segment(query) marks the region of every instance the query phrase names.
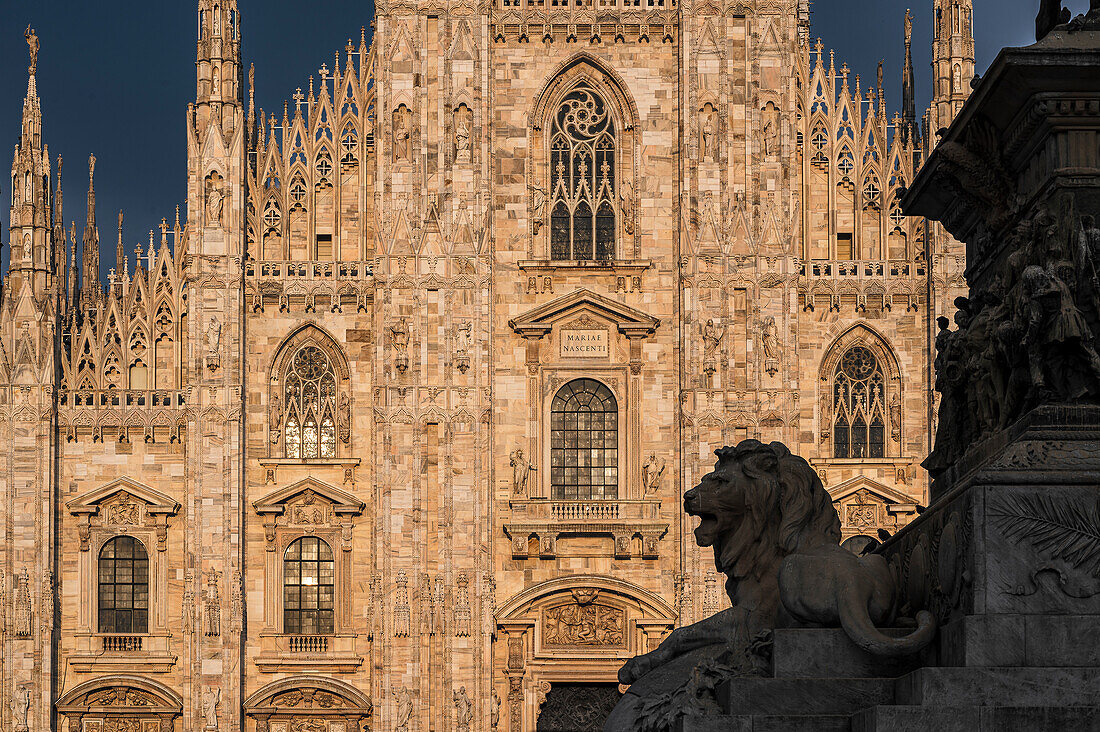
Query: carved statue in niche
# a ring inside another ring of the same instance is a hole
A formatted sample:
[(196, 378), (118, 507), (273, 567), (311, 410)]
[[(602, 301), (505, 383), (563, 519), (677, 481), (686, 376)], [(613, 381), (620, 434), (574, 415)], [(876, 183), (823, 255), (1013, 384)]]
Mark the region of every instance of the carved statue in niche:
[(213, 172), (207, 177), (206, 184), (206, 222), (208, 226), (216, 226), (222, 224), (222, 213), (225, 195), (223, 189), (220, 185), (221, 177), (217, 172)]
[(764, 154), (767, 156), (779, 155), (781, 115), (779, 111), (773, 102), (768, 102), (763, 111), (762, 116), (762, 125)]
[(204, 689), (202, 693), (202, 712), (205, 723), (205, 730), (218, 730), (217, 710), (220, 700), (221, 686)]
[(31, 233), (24, 234), (23, 245), (23, 260), (25, 265), (29, 265), (33, 264), (33, 245)]
[(455, 366), (462, 374), (466, 373), (470, 367), (470, 348), (472, 329), (472, 321), (466, 320), (461, 322), (457, 325), (456, 332), (455, 359)]
[(461, 104), (454, 110), (454, 131), (456, 154), (456, 159), (469, 161), (471, 155), (472, 112), (467, 105)]
[(394, 162), (408, 162), (411, 158), (412, 113), (406, 105), (402, 104), (395, 109), (392, 116), (393, 130), (393, 156)]
[(517, 496), (526, 496), (528, 482), (531, 472), (534, 468), (529, 461), (525, 458), (523, 449), (517, 448), (510, 455), (510, 461), (509, 463), (513, 470), (513, 493)]
[(704, 371), (708, 376), (713, 374), (717, 369), (716, 353), (725, 332), (725, 326), (719, 327), (713, 319), (708, 319), (701, 329), (701, 336), (703, 343), (703, 367)]
[(635, 196), (633, 187), (629, 182), (625, 182), (620, 193), (621, 208), (621, 212), (623, 220), (624, 230), (627, 235), (632, 235), (634, 231), (635, 205)]
[(779, 370), (781, 351), (777, 324), (773, 316), (768, 316), (763, 319), (761, 326), (761, 336), (765, 359), (765, 370), (769, 376), (774, 376)]
[(470, 727), (473, 717), (473, 710), (471, 701), (463, 685), (459, 689), (453, 692), (453, 702), (456, 710), (455, 715), (456, 732), (469, 732)]
[(270, 420), (271, 440), (272, 444), (277, 444), (279, 440), (282, 422), (281, 399), (277, 393), (272, 393), (270, 411)]
[(714, 161), (717, 156), (717, 136), (719, 124), (718, 113), (708, 101), (700, 111), (700, 159), (706, 161)]
[(537, 180), (529, 186), (530, 205), (532, 218), (533, 235), (538, 235), (541, 227), (545, 222), (545, 212), (548, 192), (542, 182)]
[(17, 576), (16, 583), (14, 617), (14, 633), (16, 637), (30, 637), (32, 629), (32, 618), (31, 601), (29, 587), (29, 576), (27, 570), (24, 566)]
[(207, 588), (204, 592), (204, 611), (205, 633), (206, 637), (220, 637), (220, 622), (221, 618), (220, 597), (218, 583), (222, 572), (212, 569), (207, 574)]
[(490, 721), (491, 729), (494, 730), (498, 728), (500, 717), (501, 700), (494, 687), (491, 691), (490, 704)]
[(407, 687), (403, 687), (391, 691), (395, 699), (395, 732), (407, 732), (410, 718), (412, 713), (413, 706), (411, 693)]
[(900, 441), (902, 409), (900, 397), (896, 389), (891, 393), (889, 408), (889, 417), (891, 425), (891, 429), (892, 439), (896, 442)]
[[(678, 715), (707, 704), (707, 693), (728, 677), (765, 674), (768, 664), (763, 652), (774, 628), (803, 626), (843, 627), (855, 644), (875, 656), (894, 657), (913, 654), (927, 646), (937, 631), (931, 613), (918, 613), (916, 630), (904, 637), (888, 637), (875, 627), (894, 622), (898, 588), (884, 557), (877, 555), (858, 557), (838, 545), (841, 536), (839, 516), (818, 475), (803, 458), (792, 455), (783, 444), (745, 440), (735, 447), (720, 448), (715, 469), (684, 495), (685, 511), (701, 520), (694, 537), (699, 545), (713, 547), (716, 567), (727, 576), (726, 591), (733, 606), (695, 624), (676, 629), (653, 651), (630, 660), (619, 672), (620, 682), (632, 684), (604, 728), (610, 732), (634, 731), (662, 721), (673, 723)], [(686, 691), (692, 679), (706, 678), (706, 686)]]
[(30, 704), (30, 690), (25, 686), (20, 686), (15, 692), (10, 703), (16, 730), (24, 731), (29, 729), (28, 722), (28, 715)]
[(644, 495), (651, 495), (658, 492), (666, 466), (666, 462), (664, 458), (657, 458), (656, 454), (651, 454), (647, 461), (643, 464), (643, 479)]
[(339, 403), (340, 415), (340, 438), (343, 443), (347, 444), (350, 440), (350, 429), (352, 418), (350, 397), (346, 391), (342, 391), (340, 395)]

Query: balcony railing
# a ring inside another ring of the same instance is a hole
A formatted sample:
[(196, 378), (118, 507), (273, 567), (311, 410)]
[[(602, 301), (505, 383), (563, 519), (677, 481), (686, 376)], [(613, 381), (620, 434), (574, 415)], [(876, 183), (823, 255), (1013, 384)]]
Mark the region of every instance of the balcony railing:
[(558, 500), (532, 500), (516, 501), (512, 503), (513, 517), (517, 520), (575, 522), (594, 522), (648, 520), (657, 519), (661, 501), (653, 500), (625, 500), (564, 501)]
[(361, 280), (373, 276), (373, 264), (366, 261), (328, 262), (306, 261), (249, 261), (246, 265), (246, 276), (273, 279), (286, 279), (312, 281), (328, 281)]
[(893, 261), (819, 260), (802, 263), (800, 276), (816, 279), (884, 279), (888, 276), (892, 278), (906, 278), (914, 276), (923, 277), (926, 273), (925, 263), (900, 260)]
[(105, 635), (102, 639), (103, 652), (119, 653), (140, 652), (143, 647), (143, 637), (132, 635)]
[(289, 640), (289, 648), (291, 653), (328, 653), (329, 639), (325, 636), (292, 636)]

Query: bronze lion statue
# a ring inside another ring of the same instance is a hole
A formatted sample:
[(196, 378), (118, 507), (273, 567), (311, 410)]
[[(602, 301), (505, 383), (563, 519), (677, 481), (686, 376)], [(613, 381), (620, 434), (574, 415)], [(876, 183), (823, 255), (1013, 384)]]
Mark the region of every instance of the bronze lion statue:
[[(694, 533), (698, 545), (713, 548), (716, 569), (727, 576), (725, 588), (733, 607), (695, 624), (676, 629), (654, 651), (631, 659), (619, 672), (620, 682), (632, 685), (604, 729), (640, 731), (662, 727), (645, 722), (655, 695), (671, 699), (670, 684), (683, 685), (684, 679), (699, 679), (703, 667), (723, 655), (728, 669), (730, 653), (739, 658), (751, 656), (754, 641), (775, 628), (808, 626), (842, 627), (857, 646), (879, 656), (904, 656), (922, 650), (933, 638), (936, 628), (930, 613), (919, 613), (915, 631), (901, 638), (886, 636), (874, 626), (891, 624), (895, 620), (897, 588), (884, 557), (877, 555), (858, 557), (839, 545), (841, 534), (839, 517), (817, 474), (805, 460), (792, 454), (783, 444), (745, 440), (735, 447), (718, 449), (715, 469), (684, 495), (684, 511), (700, 520)], [(749, 672), (737, 662), (735, 673)]]

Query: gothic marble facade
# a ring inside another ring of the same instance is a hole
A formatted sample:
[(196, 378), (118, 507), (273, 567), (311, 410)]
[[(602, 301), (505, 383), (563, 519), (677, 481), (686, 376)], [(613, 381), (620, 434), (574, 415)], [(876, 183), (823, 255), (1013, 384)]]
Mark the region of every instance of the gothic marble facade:
[[(725, 600), (709, 559), (694, 546), (679, 496), (711, 468), (714, 448), (748, 437), (781, 440), (812, 461), (835, 499), (853, 547), (911, 521), (928, 488), (919, 464), (930, 448), (932, 325), (962, 288), (962, 248), (926, 221), (903, 218), (896, 202), (933, 143), (919, 133), (909, 66), (904, 115), (888, 115), (882, 96), (811, 40), (807, 0), (728, 2), (499, 0), (498, 4), (380, 2), (371, 27), (325, 62), (275, 115), (257, 108), (241, 55), (237, 0), (200, 0), (196, 99), (187, 107), (188, 201), (131, 262), (111, 271), (102, 287), (92, 158), (83, 237), (64, 225), (60, 167), (51, 165), (32, 67), (12, 176), (11, 254), (0, 314), (0, 618), (0, 728), (13, 730), (327, 732), (568, 729), (613, 703), (615, 674), (624, 659), (655, 646), (671, 628), (715, 612)], [(935, 0), (937, 92), (922, 128), (947, 125), (974, 67), (969, 0)]]

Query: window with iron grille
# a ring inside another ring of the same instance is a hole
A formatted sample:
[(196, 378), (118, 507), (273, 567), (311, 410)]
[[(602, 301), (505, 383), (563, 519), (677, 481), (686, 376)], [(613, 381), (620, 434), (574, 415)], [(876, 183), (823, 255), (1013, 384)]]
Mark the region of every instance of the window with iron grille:
[(578, 379), (565, 384), (554, 397), (551, 409), (551, 497), (556, 500), (590, 500), (615, 499), (618, 495), (618, 410), (615, 397), (605, 385), (593, 379)]
[(834, 458), (884, 458), (886, 413), (885, 376), (881, 366), (873, 352), (864, 346), (855, 346), (847, 351), (842, 357), (835, 373), (834, 388)]
[(147, 633), (149, 608), (149, 565), (147, 553), (141, 542), (130, 536), (118, 536), (106, 542), (99, 553), (98, 566), (98, 624), (100, 633)]
[(290, 634), (313, 635), (333, 634), (334, 630), (335, 564), (332, 551), (327, 543), (317, 537), (304, 537), (295, 541), (287, 548), (284, 557), (284, 633)]

